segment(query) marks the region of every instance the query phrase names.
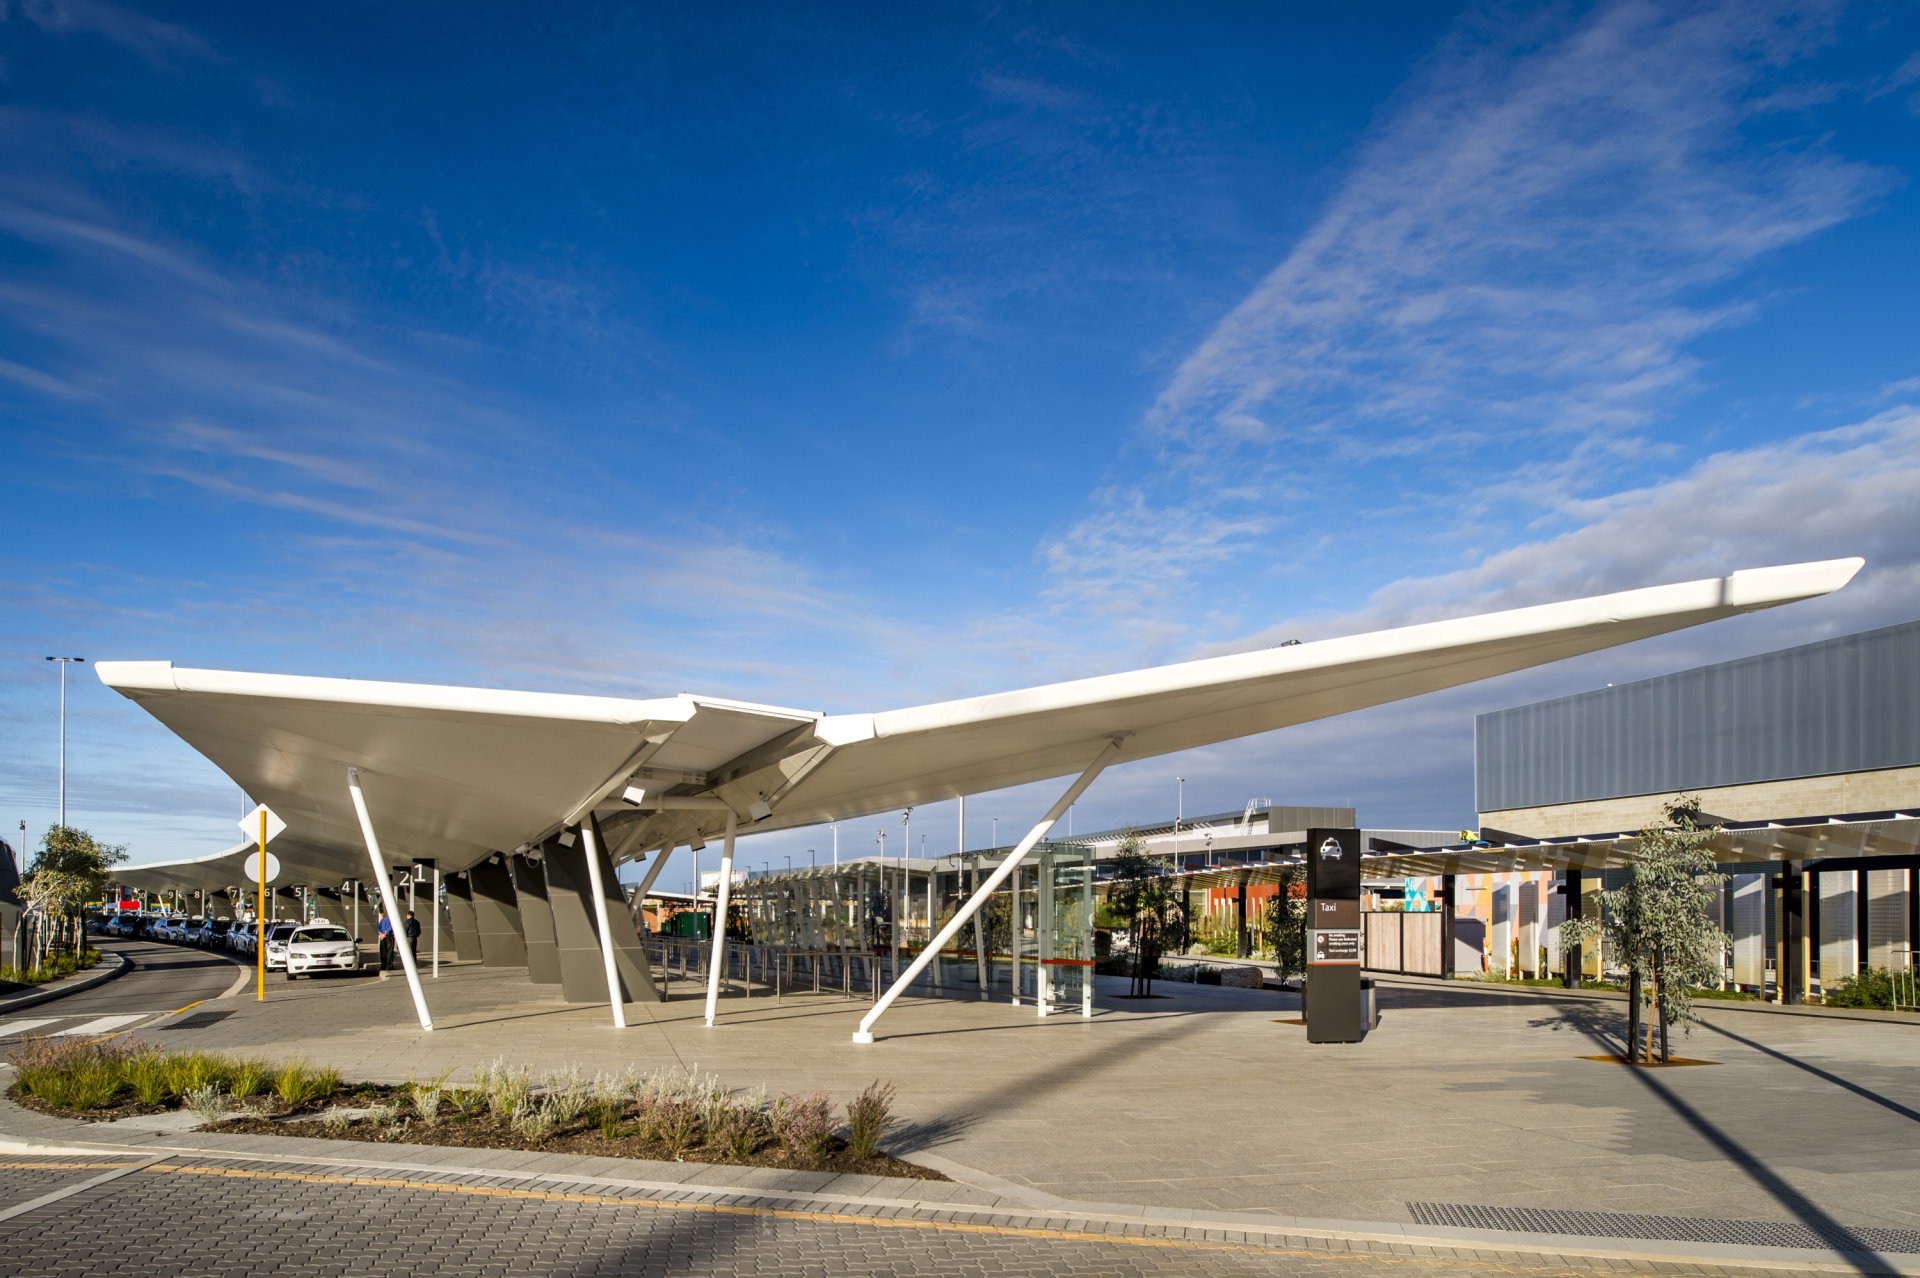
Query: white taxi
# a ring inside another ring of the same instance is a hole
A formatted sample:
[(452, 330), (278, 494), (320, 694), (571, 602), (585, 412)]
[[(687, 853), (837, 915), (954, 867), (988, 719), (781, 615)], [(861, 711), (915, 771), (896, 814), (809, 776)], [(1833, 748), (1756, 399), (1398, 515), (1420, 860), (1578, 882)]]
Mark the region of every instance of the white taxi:
[(294, 930), (285, 941), (285, 958), (286, 978), (293, 981), (298, 975), (332, 971), (356, 972), (359, 965), (357, 943), (344, 927), (325, 921), (315, 921)]

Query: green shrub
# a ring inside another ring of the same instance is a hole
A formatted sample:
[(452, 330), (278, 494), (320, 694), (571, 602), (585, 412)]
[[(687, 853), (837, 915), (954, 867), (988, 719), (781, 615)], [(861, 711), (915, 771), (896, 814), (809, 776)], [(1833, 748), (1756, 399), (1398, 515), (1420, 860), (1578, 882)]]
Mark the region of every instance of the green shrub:
[(134, 1049), (111, 1040), (97, 1040), (63, 1043), (37, 1036), (26, 1039), (8, 1053), (17, 1070), (16, 1084), (21, 1092), (59, 1110), (82, 1111), (111, 1107), (124, 1084), (127, 1060)]
[(528, 1072), (525, 1067), (510, 1067), (503, 1056), (475, 1071), (475, 1089), (484, 1096), (489, 1113), (496, 1122), (508, 1122), (524, 1107), (531, 1090)]
[(514, 1134), (531, 1142), (540, 1142), (553, 1132), (556, 1122), (551, 1106), (546, 1100), (529, 1096), (512, 1116), (509, 1125)]
[(94, 966), (100, 961), (100, 951), (90, 949), (80, 954), (61, 954), (52, 956), (40, 965), (23, 970), (9, 965), (0, 965), (0, 984), (27, 986), (46, 983)]
[(619, 1106), (602, 1100), (594, 1102), (589, 1112), (590, 1118), (598, 1128), (602, 1137), (610, 1140), (618, 1138), (622, 1132), (622, 1115)]
[(160, 1067), (168, 1090), (172, 1095), (181, 1097), (212, 1084), (216, 1085), (225, 1082), (231, 1068), (220, 1058), (204, 1052), (163, 1053), (160, 1058)]
[(1833, 989), (1825, 993), (1824, 1001), (1827, 1006), (1854, 1008), (1891, 1010), (1893, 1006), (1892, 978), (1889, 969), (1882, 967), (1868, 967), (1856, 975), (1837, 982)]
[(764, 1091), (756, 1091), (739, 1098), (731, 1098), (710, 1112), (706, 1136), (709, 1145), (729, 1157), (744, 1160), (752, 1156), (767, 1139), (769, 1127)]
[(146, 1106), (158, 1106), (164, 1103), (170, 1093), (166, 1080), (165, 1061), (162, 1053), (152, 1050), (135, 1053), (127, 1059), (124, 1069), (124, 1077), (139, 1103)]
[(895, 1088), (876, 1079), (854, 1100), (847, 1104), (850, 1149), (855, 1158), (868, 1159), (879, 1153), (879, 1143), (885, 1133), (896, 1121), (893, 1111)]
[(774, 1134), (787, 1154), (804, 1163), (817, 1163), (831, 1154), (835, 1126), (831, 1103), (826, 1094), (816, 1091), (797, 1096), (783, 1095), (773, 1108), (771, 1121)]
[(227, 1101), (217, 1084), (209, 1083), (188, 1093), (183, 1099), (185, 1105), (205, 1123), (212, 1124), (224, 1117), (227, 1109)]
[(298, 1108), (312, 1102), (330, 1097), (339, 1085), (339, 1077), (334, 1071), (310, 1067), (303, 1061), (294, 1061), (282, 1066), (273, 1077), (273, 1089), (276, 1096), (290, 1108)]
[(255, 1059), (243, 1058), (232, 1063), (228, 1078), (228, 1091), (235, 1100), (246, 1100), (266, 1090), (272, 1080), (274, 1071), (268, 1064)]

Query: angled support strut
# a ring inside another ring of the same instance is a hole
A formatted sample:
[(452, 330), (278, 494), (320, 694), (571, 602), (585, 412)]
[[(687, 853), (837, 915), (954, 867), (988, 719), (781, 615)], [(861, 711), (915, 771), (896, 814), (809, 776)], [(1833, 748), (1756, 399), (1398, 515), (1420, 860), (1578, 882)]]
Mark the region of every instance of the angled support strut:
[(391, 870), (386, 864), (378, 842), (360, 784), (358, 768), (348, 767), (348, 787), (368, 852), (375, 881), (378, 885), (384, 908), (403, 966), (422, 1030), (431, 1031), (433, 1027), (421, 984), (417, 964), (404, 933), (403, 923), (391, 880)]
[(954, 915), (863, 1018), (851, 1039), (857, 1044), (872, 1044), (875, 1040), (871, 1028), (896, 999), (975, 915), (1015, 870), (1032, 849), (1077, 800), (1118, 753), (1125, 733), (1113, 737), (1076, 780)]

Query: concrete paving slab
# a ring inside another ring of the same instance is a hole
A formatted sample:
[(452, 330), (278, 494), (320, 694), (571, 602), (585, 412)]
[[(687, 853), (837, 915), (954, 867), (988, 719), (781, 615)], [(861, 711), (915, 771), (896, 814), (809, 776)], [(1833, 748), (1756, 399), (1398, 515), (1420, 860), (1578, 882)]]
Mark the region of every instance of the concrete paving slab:
[(1920, 1083), (1907, 1063), (1920, 1040), (1905, 1023), (1743, 1015), (1708, 1006), (1684, 1053), (1716, 1061), (1712, 1067), (1644, 1072), (1582, 1059), (1608, 1050), (1619, 1006), (1592, 999), (1506, 998), (1470, 988), (1383, 989), (1383, 1025), (1364, 1044), (1319, 1048), (1282, 1020), (1299, 1015), (1294, 994), (1169, 985), (1167, 999), (1105, 1007), (1094, 1019), (1035, 1017), (1031, 1008), (973, 1001), (904, 1001), (881, 1023), (882, 1042), (862, 1049), (847, 1041), (864, 1002), (727, 998), (718, 1030), (704, 1029), (695, 1000), (630, 1008), (636, 1028), (623, 1034), (605, 1026), (602, 1009), (549, 1002), (510, 970), (451, 968), (427, 988), (439, 1027), (429, 1036), (413, 1025), (404, 984), (361, 981), (294, 986), (205, 1029), (178, 1032), (168, 1044), (304, 1057), (353, 1077), (394, 1083), (450, 1071), (457, 1085), (495, 1056), (543, 1070), (574, 1062), (587, 1072), (699, 1066), (735, 1086), (797, 1092), (820, 1088), (844, 1102), (877, 1075), (897, 1084), (904, 1123), (892, 1145), (1024, 1210), (1059, 1201), (1291, 1220), (1410, 1225), (1409, 1201), (1912, 1228), (1920, 1193)]

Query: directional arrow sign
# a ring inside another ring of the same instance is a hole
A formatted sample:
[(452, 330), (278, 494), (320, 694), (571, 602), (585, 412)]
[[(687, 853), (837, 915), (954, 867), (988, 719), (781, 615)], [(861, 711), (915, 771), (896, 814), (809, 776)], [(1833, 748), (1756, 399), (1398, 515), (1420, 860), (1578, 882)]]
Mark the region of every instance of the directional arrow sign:
[(253, 811), (240, 819), (238, 825), (248, 840), (256, 843), (260, 840), (262, 815), (266, 817), (265, 838), (269, 842), (286, 829), (286, 823), (262, 803)]

